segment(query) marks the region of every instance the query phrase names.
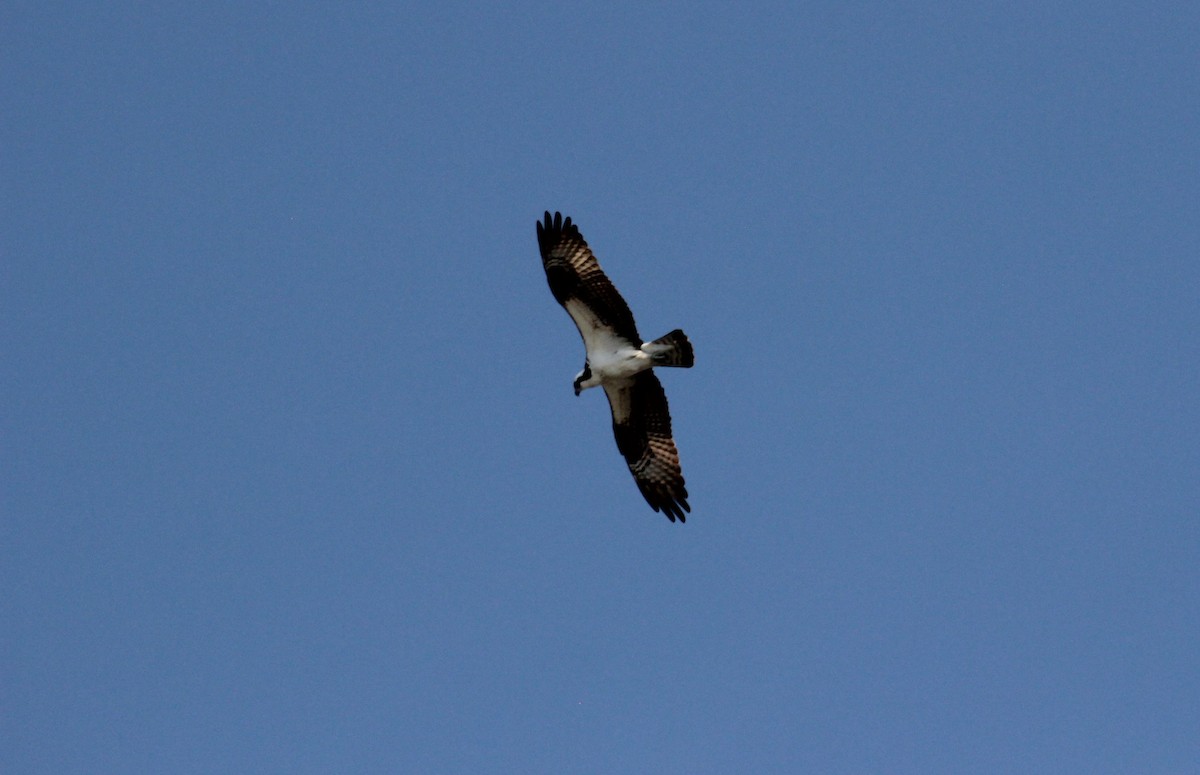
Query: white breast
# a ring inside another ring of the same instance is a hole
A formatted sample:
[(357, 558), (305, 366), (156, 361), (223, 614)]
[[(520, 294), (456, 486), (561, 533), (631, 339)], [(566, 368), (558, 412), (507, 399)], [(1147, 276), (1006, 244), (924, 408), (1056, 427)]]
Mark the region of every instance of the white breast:
[(569, 313), (576, 322), (581, 332), (587, 353), (587, 358), (594, 376), (602, 380), (627, 378), (651, 366), (650, 358), (626, 338), (618, 336), (607, 326), (601, 323), (589, 307), (576, 299), (569, 299), (565, 305)]

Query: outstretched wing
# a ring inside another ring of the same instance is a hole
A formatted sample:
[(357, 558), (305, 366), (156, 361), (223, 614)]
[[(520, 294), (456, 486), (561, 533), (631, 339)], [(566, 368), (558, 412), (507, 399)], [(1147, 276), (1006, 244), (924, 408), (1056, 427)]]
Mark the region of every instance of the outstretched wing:
[(690, 512), (685, 483), (672, 433), (668, 404), (662, 385), (652, 371), (647, 370), (616, 386), (604, 384), (612, 412), (614, 433), (619, 451), (624, 457), (641, 492), (654, 511), (661, 511), (672, 521), (685, 521), (685, 512)]
[(564, 218), (556, 211), (553, 216), (547, 211), (542, 222), (537, 223), (537, 234), (540, 251), (549, 286), (556, 300), (566, 308), (586, 342), (598, 325), (609, 328), (614, 334), (631, 342), (635, 348), (642, 344), (631, 312), (627, 304), (603, 271), (570, 217)]

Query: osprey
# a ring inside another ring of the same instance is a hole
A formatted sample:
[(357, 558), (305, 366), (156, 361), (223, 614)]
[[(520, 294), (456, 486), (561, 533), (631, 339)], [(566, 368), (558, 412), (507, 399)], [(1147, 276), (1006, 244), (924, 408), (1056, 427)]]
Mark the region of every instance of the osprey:
[(694, 364), (693, 347), (681, 329), (675, 330), (651, 342), (642, 342), (629, 307), (601, 268), (574, 223), (557, 212), (553, 216), (547, 211), (542, 222), (537, 223), (537, 235), (541, 256), (551, 293), (570, 315), (582, 337), (586, 350), (585, 365), (574, 381), (574, 394), (595, 386), (603, 387), (610, 404), (615, 440), (641, 492), (654, 511), (663, 513), (672, 521), (684, 522), (690, 507), (672, 431), (667, 399), (653, 366), (690, 367)]

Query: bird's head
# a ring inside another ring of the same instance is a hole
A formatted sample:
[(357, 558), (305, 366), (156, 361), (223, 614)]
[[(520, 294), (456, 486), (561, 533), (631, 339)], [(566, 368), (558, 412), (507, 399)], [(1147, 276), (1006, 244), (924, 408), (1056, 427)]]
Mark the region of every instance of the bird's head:
[(585, 367), (575, 378), (573, 384), (575, 395), (578, 397), (584, 388), (583, 383), (591, 378), (592, 376), (589, 363), (585, 362)]

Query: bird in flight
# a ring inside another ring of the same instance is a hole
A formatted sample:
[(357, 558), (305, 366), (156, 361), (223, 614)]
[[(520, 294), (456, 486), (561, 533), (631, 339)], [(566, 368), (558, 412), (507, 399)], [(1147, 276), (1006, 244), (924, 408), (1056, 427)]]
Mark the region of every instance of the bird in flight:
[(624, 457), (642, 495), (655, 512), (662, 512), (672, 521), (684, 522), (690, 507), (677, 449), (673, 439), (667, 399), (653, 368), (657, 366), (691, 368), (694, 363), (693, 345), (679, 328), (651, 342), (642, 342), (629, 306), (600, 267), (576, 225), (556, 211), (553, 216), (547, 211), (537, 226), (538, 244), (551, 293), (573, 319), (586, 348), (585, 366), (573, 382), (576, 396), (589, 387), (602, 386), (609, 402), (617, 448)]

